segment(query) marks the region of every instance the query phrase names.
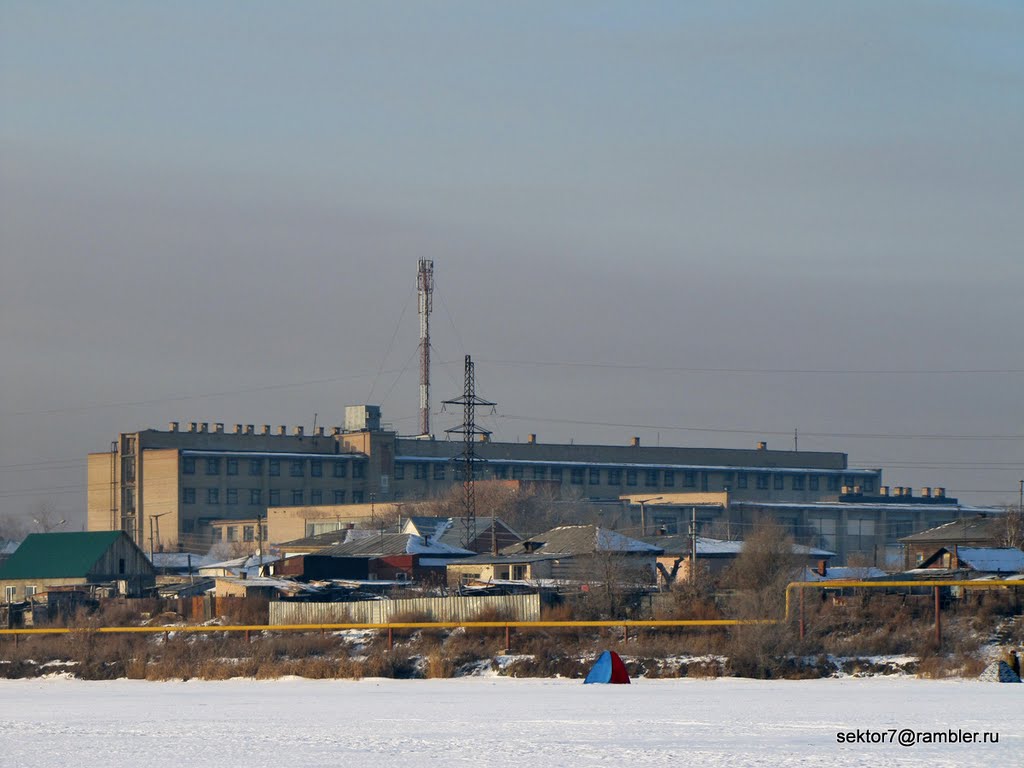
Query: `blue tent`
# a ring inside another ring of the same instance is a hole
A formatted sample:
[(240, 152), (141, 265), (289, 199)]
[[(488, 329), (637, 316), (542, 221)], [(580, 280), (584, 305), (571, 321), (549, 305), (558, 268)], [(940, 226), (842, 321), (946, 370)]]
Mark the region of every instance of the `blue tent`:
[(605, 650), (593, 665), (583, 684), (601, 683), (610, 684), (630, 684), (630, 680), (624, 664), (617, 653)]

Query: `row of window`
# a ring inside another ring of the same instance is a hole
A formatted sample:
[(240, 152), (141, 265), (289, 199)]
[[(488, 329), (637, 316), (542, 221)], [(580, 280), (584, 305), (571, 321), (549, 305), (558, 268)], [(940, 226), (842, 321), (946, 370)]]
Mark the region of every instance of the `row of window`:
[[(229, 542), (239, 541), (252, 542), (256, 540), (256, 532), (255, 525), (245, 525), (241, 526), (233, 526), (213, 527), (213, 538), (214, 542), (220, 542), (225, 540)], [(267, 526), (261, 526), (263, 540), (267, 541)], [(241, 539), (239, 539), (239, 527), (241, 527)]]
[[(203, 460), (206, 475), (220, 475), (223, 466), (227, 475), (235, 476), (240, 474), (240, 467), (247, 465), (248, 476), (262, 476), (265, 460), (269, 476), (280, 476), (282, 471), (282, 462), (286, 464), (290, 477), (306, 477), (306, 465), (309, 464), (309, 477), (324, 477), (325, 461), (320, 459), (292, 459), (288, 460), (255, 458), (251, 459), (208, 457)], [(328, 460), (330, 476), (336, 478), (346, 478), (348, 474), (348, 465), (352, 464), (352, 477), (357, 480), (365, 477), (366, 463), (362, 461), (336, 460)], [(182, 460), (182, 475), (193, 475), (197, 473), (197, 458), (185, 456)]]
[[(248, 491), (248, 504), (252, 506), (264, 506), (264, 498), (262, 489), (248, 489), (228, 488), (223, 497), (223, 503), (229, 506), (239, 505)], [(280, 506), (286, 498), (291, 505), (305, 505), (307, 497), (305, 490), (297, 489), (283, 492), (279, 489), (270, 489), (267, 495), (267, 506)], [(327, 503), (346, 504), (346, 489), (334, 489), (326, 493), (321, 489), (311, 489), (308, 494), (308, 503), (312, 506)], [(222, 496), (219, 487), (202, 489), (205, 493), (204, 503), (208, 505), (218, 505), (222, 503)], [(193, 487), (182, 487), (182, 503), (187, 505), (198, 504), (197, 489)], [(351, 493), (351, 504), (363, 503), (364, 493), (357, 490)]]
[[(500, 479), (527, 479), (563, 482), (567, 476), (571, 485), (599, 485), (603, 482), (608, 485), (638, 486), (667, 488), (678, 487), (695, 489), (708, 490), (710, 472), (647, 469), (643, 470), (624, 468), (574, 467), (570, 468), (544, 465), (525, 466), (494, 463), (488, 466), (494, 477)], [(784, 490), (789, 477), (789, 489), (797, 491), (803, 490), (820, 491), (823, 477), (828, 491), (839, 491), (842, 484), (854, 485), (856, 478), (831, 475), (778, 473), (762, 472), (720, 472), (721, 485), (745, 489), (750, 488), (751, 476), (758, 490)], [(413, 464), (414, 479), (427, 479), (427, 464)], [(445, 464), (434, 464), (433, 479), (445, 479)], [(874, 478), (864, 478), (860, 483), (864, 491), (870, 494), (874, 489)], [(395, 480), (405, 479), (405, 468), (400, 462), (395, 464)]]

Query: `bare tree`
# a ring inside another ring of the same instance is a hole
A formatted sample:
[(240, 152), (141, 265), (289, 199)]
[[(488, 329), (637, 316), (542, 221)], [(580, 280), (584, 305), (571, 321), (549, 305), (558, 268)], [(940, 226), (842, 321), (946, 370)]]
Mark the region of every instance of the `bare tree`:
[(1016, 506), (1006, 508), (1005, 521), (1005, 529), (1001, 538), (1001, 543), (1003, 546), (1024, 549), (1024, 510)]

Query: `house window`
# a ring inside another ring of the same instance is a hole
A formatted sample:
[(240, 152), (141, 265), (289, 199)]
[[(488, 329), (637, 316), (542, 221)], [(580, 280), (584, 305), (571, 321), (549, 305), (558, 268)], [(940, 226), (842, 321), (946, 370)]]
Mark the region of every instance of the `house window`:
[(182, 462), (182, 473), (188, 475), (196, 474), (195, 473), (196, 466), (195, 459), (190, 457), (185, 457)]
[(238, 490), (234, 488), (229, 488), (226, 492), (226, 503), (229, 505), (238, 505)]
[(645, 485), (648, 487), (656, 487), (658, 484), (658, 470), (647, 470), (645, 474)]
[(217, 475), (220, 471), (220, 458), (206, 458), (206, 475)]
[(333, 504), (344, 504), (346, 491), (337, 489), (333, 491)]
[(426, 464), (418, 463), (414, 465), (414, 479), (419, 480), (426, 479)]
[(332, 475), (336, 478), (347, 478), (347, 463), (344, 461), (333, 461)]
[(444, 480), (446, 471), (444, 464), (435, 464), (433, 470), (433, 480)]
[(546, 467), (540, 466), (534, 466), (532, 472), (533, 479), (538, 480), (546, 478)]
[(119, 569), (118, 571), (119, 575), (124, 575), (126, 572), (126, 562), (124, 558), (120, 558), (119, 561)]
[(609, 485), (622, 485), (622, 469), (609, 469), (607, 472)]
[(196, 490), (197, 489), (193, 488), (186, 487), (182, 489), (182, 498), (183, 504), (196, 504)]
[(238, 459), (234, 458), (230, 458), (226, 460), (226, 475), (237, 475), (239, 470)]
[(301, 505), (304, 503), (303, 500), (304, 494), (301, 489), (297, 489), (292, 491), (292, 505)]
[(855, 551), (864, 552), (874, 550), (875, 521), (872, 519), (851, 519), (847, 521), (848, 551)]
[(696, 486), (696, 473), (692, 471), (685, 471), (683, 474), (683, 486), (691, 488)]
[(215, 527), (213, 530), (213, 542), (221, 542), (223, 539), (223, 533), (220, 527)]
[(290, 462), (290, 476), (295, 477), (304, 477), (304, 460), (295, 460)]
[(364, 495), (362, 491), (353, 491), (352, 498), (352, 502), (355, 504), (359, 504), (363, 503), (364, 499)]
[(361, 479), (365, 478), (366, 468), (366, 462), (361, 461), (353, 463), (352, 474), (353, 479)]
[(512, 479), (523, 479), (523, 466), (513, 466), (512, 471)]
[(261, 489), (250, 489), (250, 505), (261, 505)]
[(191, 519), (181, 519), (181, 531), (184, 533), (193, 533), (195, 529), (195, 520)]
[(311, 477), (322, 477), (323, 471), (323, 465), (322, 460), (311, 460), (310, 465), (310, 473)]
[(270, 459), (268, 464), (270, 476), (280, 476), (280, 460), (276, 459)]
[(313, 505), (317, 505), (322, 504), (322, 490), (318, 489), (311, 490), (310, 503)]
[(773, 477), (773, 488), (776, 490), (784, 490), (784, 476), (780, 474), (775, 474)]
[(215, 505), (220, 503), (219, 490), (218, 488), (207, 488), (207, 496), (206, 500), (207, 504)]
[(570, 468), (570, 483), (576, 485), (582, 485), (584, 481), (584, 468)]
[(244, 525), (243, 528), (243, 541), (250, 542), (254, 541), (254, 526), (250, 525)]
[(665, 470), (663, 477), (663, 483), (665, 487), (674, 487), (675, 483), (675, 472), (671, 470)]
[(395, 481), (400, 481), (404, 480), (405, 476), (405, 464), (401, 462), (395, 462), (394, 467), (393, 476)]
[(250, 459), (249, 462), (249, 476), (258, 476), (262, 475), (262, 459)]
[(232, 542), (237, 540), (237, 526), (230, 526), (226, 528), (226, 537), (227, 541)]
[(814, 491), (819, 491), (819, 475), (810, 475), (808, 478), (808, 486), (809, 490)]
[(271, 489), (269, 492), (269, 506), (280, 506), (280, 489)]
[(511, 580), (523, 580), (527, 578), (527, 565), (512, 565), (510, 569)]
[(742, 489), (746, 489), (748, 486), (748, 476), (746, 472), (741, 472), (736, 475), (737, 488)]
[(888, 540), (895, 541), (904, 537), (909, 536), (914, 533), (914, 525), (912, 520), (890, 520), (888, 523)]
[(873, 493), (874, 489), (874, 478), (866, 478), (863, 482), (863, 489), (865, 493)]
[[(563, 474), (563, 468), (559, 467), (552, 467), (550, 471), (551, 473), (551, 480), (558, 483), (562, 482)], [(581, 481), (582, 483), (582, 476)]]
[(758, 489), (764, 490), (769, 487), (769, 473), (758, 473), (756, 483)]
[(24, 589), (25, 599), (27, 600), (32, 597), (37, 593), (38, 589), (37, 585), (26, 585)]
[(637, 471), (634, 469), (629, 469), (626, 473), (626, 481), (627, 485), (632, 486), (637, 486)]
[(804, 490), (805, 484), (805, 477), (802, 475), (794, 475), (792, 478), (792, 486), (793, 490)]
[(16, 587), (12, 586), (5, 586), (5, 602), (10, 603), (15, 601), (16, 591)]

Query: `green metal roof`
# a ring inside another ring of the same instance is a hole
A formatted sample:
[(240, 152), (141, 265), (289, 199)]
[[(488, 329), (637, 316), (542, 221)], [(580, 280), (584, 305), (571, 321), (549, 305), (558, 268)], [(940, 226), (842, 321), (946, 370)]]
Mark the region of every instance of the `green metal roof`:
[(124, 534), (120, 531), (98, 532), (69, 532), (29, 534), (19, 547), (0, 567), (0, 580), (11, 580), (33, 578), (72, 578), (85, 577), (93, 566), (116, 541)]

